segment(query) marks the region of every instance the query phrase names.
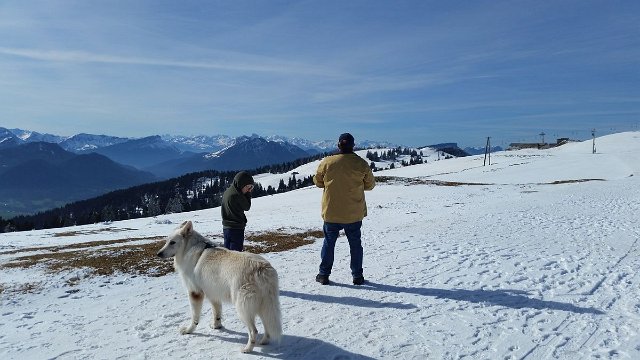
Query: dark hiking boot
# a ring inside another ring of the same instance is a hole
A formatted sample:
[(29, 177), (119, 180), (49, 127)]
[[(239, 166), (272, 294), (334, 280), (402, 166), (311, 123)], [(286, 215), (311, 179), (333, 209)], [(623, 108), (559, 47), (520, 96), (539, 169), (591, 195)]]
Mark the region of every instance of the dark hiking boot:
[(354, 278), (353, 279), (353, 284), (356, 285), (360, 285), (364, 284), (365, 280), (363, 276), (358, 277)]
[(315, 280), (320, 283), (320, 284), (325, 285), (329, 284), (329, 277), (328, 275), (324, 275), (318, 274)]

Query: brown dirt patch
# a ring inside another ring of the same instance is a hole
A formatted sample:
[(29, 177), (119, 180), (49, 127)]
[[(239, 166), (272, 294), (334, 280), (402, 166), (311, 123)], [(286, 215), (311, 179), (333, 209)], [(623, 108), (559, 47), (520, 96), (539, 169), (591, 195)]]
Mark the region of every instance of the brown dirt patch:
[(480, 185), (485, 186), (494, 184), (482, 183), (478, 183), (458, 182), (437, 180), (433, 180), (413, 178), (409, 178), (390, 176), (375, 176), (376, 182), (385, 183), (401, 183), (407, 185), (423, 185), (446, 186), (467, 186)]
[(245, 250), (254, 253), (259, 253), (280, 252), (285, 251), (313, 243), (318, 238), (323, 238), (324, 236), (323, 232), (319, 230), (312, 231), (312, 230), (299, 233), (286, 233), (281, 231), (274, 232), (266, 232), (246, 235), (246, 240), (259, 244), (255, 246), (250, 245), (245, 246)]
[[(48, 252), (18, 257), (1, 266), (5, 268), (29, 268), (40, 265), (50, 272), (55, 272), (74, 269), (89, 268), (94, 275), (111, 275), (117, 272), (133, 274), (142, 274), (150, 276), (161, 276), (174, 270), (171, 262), (162, 261), (155, 255), (162, 244), (162, 237), (154, 237), (152, 238), (143, 238), (93, 242), (74, 244), (68, 248), (60, 247), (43, 248)], [(131, 242), (138, 240), (154, 240), (145, 244), (130, 244), (114, 247), (95, 248), (99, 246), (118, 244), (125, 242)], [(31, 252), (36, 249), (27, 249)]]
[(0, 255), (5, 255), (37, 251), (46, 251), (53, 252), (66, 251), (74, 249), (82, 249), (92, 247), (96, 247), (100, 246), (111, 245), (136, 241), (154, 239), (160, 239), (164, 237), (155, 237), (153, 238), (133, 238), (121, 239), (105, 241), (96, 241), (72, 244), (54, 246), (42, 247), (38, 247), (24, 248), (2, 252), (0, 252)]
[(552, 185), (561, 184), (578, 183), (594, 181), (607, 181), (604, 179), (577, 179), (575, 180), (560, 180), (547, 183), (539, 184), (542, 185)]
[(119, 228), (110, 227), (106, 228), (94, 230), (82, 231), (70, 231), (57, 233), (53, 234), (53, 237), (70, 237), (80, 235), (91, 235), (98, 234), (104, 232), (108, 232), (112, 233), (126, 231), (136, 230), (138, 229), (126, 228)]
[[(1, 265), (0, 269), (25, 269), (39, 266), (50, 272), (55, 272), (85, 268), (90, 270), (92, 275), (111, 275), (115, 273), (122, 273), (155, 277), (163, 276), (174, 271), (172, 261), (157, 257), (157, 253), (164, 244), (163, 237), (149, 237), (80, 243), (66, 246), (59, 246), (23, 249), (10, 252), (14, 254), (38, 251), (38, 254), (19, 256)], [(257, 253), (279, 252), (288, 250), (312, 243), (318, 238), (324, 237), (322, 231), (307, 231), (295, 233), (287, 233), (279, 229), (278, 231), (249, 234), (246, 240), (256, 244), (246, 246), (246, 251)], [(150, 242), (142, 244), (138, 243), (130, 244), (143, 240)], [(5, 286), (1, 291), (7, 291)]]
[[(390, 176), (376, 176), (375, 178), (378, 183), (389, 183), (404, 184), (408, 186), (413, 185), (424, 185), (447, 186), (470, 186), (479, 185), (483, 186), (496, 185), (491, 183), (481, 183), (459, 182), (451, 181), (433, 180), (414, 178), (409, 178)], [(538, 185), (554, 185), (561, 184), (580, 183), (594, 181), (607, 181), (604, 179), (574, 179), (572, 180), (561, 180), (545, 183), (538, 183)]]

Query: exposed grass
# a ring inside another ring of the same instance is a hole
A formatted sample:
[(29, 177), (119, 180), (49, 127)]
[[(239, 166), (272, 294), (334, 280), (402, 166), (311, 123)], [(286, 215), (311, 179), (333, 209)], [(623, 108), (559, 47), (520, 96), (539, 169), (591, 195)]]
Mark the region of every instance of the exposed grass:
[(136, 230), (138, 229), (124, 228), (117, 228), (109, 227), (107, 228), (99, 229), (95, 230), (79, 231), (71, 231), (56, 233), (52, 235), (55, 237), (71, 237), (79, 235), (91, 235), (100, 233), (105, 232), (115, 233), (116, 232)]
[[(407, 185), (424, 185), (447, 186), (470, 186), (479, 185), (483, 186), (496, 185), (489, 183), (481, 183), (459, 182), (451, 181), (433, 180), (414, 178), (410, 178), (390, 176), (375, 176), (376, 182), (383, 183), (399, 183)], [(578, 183), (594, 181), (607, 181), (604, 179), (574, 179), (572, 180), (560, 180), (544, 183), (538, 183), (538, 185), (552, 185), (563, 184)]]
[[(174, 271), (172, 261), (157, 257), (157, 253), (164, 244), (163, 237), (124, 239), (106, 241), (97, 241), (81, 243), (65, 246), (59, 246), (39, 248), (32, 248), (10, 251), (11, 254), (39, 251), (37, 254), (31, 254), (17, 257), (0, 266), (0, 269), (27, 269), (38, 266), (43, 267), (45, 271), (54, 273), (76, 269), (89, 269), (91, 275), (100, 275), (107, 276), (119, 273), (157, 277), (163, 276)], [(287, 233), (281, 229), (277, 231), (249, 234), (247, 240), (253, 244), (246, 246), (246, 251), (257, 253), (279, 252), (288, 250), (312, 243), (318, 238), (324, 237), (322, 231), (307, 231), (295, 233)], [(72, 286), (79, 282), (75, 280), (67, 284)], [(139, 244), (140, 240), (147, 240), (149, 243)], [(2, 291), (7, 290), (3, 286)]]
[(578, 183), (594, 181), (607, 181), (604, 179), (577, 179), (575, 180), (561, 180), (540, 184), (543, 185), (554, 185), (559, 184)]
[(111, 245), (130, 242), (135, 241), (155, 239), (161, 239), (164, 237), (154, 237), (152, 238), (130, 238), (106, 241), (96, 241), (56, 246), (24, 248), (2, 252), (0, 252), (0, 255), (4, 255), (22, 253), (26, 252), (41, 251), (58, 252), (63, 251), (67, 251), (73, 249), (82, 249), (92, 247)]
[[(2, 266), (8, 268), (30, 268), (36, 266), (43, 266), (49, 272), (56, 272), (75, 269), (86, 268), (90, 269), (92, 274), (99, 275), (111, 275), (118, 272), (138, 275), (142, 274), (150, 276), (161, 276), (173, 271), (172, 262), (162, 261), (155, 255), (163, 242), (157, 238), (149, 238), (156, 241), (145, 244), (129, 244), (117, 247), (101, 248), (85, 248), (81, 250), (61, 251), (35, 254), (19, 257)], [(113, 242), (100, 242), (100, 246), (115, 243)], [(122, 239), (114, 242), (121, 243)], [(83, 244), (75, 244), (76, 247)], [(132, 241), (127, 238), (127, 242)]]
[(421, 184), (440, 186), (480, 186), (495, 185), (488, 183), (480, 183), (458, 182), (451, 181), (433, 180), (428, 180), (414, 179), (407, 185), (423, 185)]
[(483, 183), (479, 183), (459, 182), (436, 180), (432, 180), (413, 178), (398, 177), (392, 176), (376, 176), (375, 178), (376, 182), (383, 183), (402, 183), (406, 185), (424, 185), (447, 186), (466, 186), (481, 185), (485, 186), (494, 184)]
[(246, 238), (246, 240), (259, 244), (255, 246), (249, 245), (245, 246), (245, 250), (254, 253), (280, 252), (296, 248), (301, 246), (310, 244), (314, 242), (316, 238), (320, 238), (324, 237), (323, 231), (317, 230), (314, 231), (310, 230), (305, 232), (297, 233), (286, 233), (281, 230), (277, 232), (268, 232), (253, 234), (249, 234)]

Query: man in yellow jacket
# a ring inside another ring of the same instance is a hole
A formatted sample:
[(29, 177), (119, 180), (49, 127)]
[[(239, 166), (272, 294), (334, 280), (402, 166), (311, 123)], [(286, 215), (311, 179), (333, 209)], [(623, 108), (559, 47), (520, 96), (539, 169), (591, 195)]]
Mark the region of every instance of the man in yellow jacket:
[(363, 219), (367, 214), (364, 190), (372, 190), (375, 185), (374, 176), (367, 162), (359, 156), (353, 152), (354, 144), (354, 137), (347, 132), (339, 136), (338, 147), (340, 153), (324, 158), (321, 162), (313, 179), (316, 186), (324, 189), (322, 199), (322, 217), (324, 221), (323, 229), (325, 238), (321, 252), (321, 262), (316, 280), (323, 285), (329, 284), (329, 278), (334, 260), (334, 249), (340, 230), (344, 229), (350, 248), (351, 261), (350, 265), (353, 279), (353, 284), (360, 285), (364, 283), (362, 264), (363, 260), (363, 249), (361, 243), (361, 227)]

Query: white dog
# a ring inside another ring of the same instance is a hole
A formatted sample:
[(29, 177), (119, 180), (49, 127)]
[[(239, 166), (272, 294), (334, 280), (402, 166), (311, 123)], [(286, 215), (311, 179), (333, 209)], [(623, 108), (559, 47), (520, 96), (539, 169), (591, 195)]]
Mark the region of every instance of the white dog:
[(191, 221), (186, 221), (172, 235), (168, 237), (164, 246), (157, 254), (162, 258), (174, 257), (174, 267), (181, 276), (189, 294), (192, 312), (192, 323), (187, 327), (180, 328), (181, 334), (188, 334), (194, 331), (199, 322), (203, 301), (205, 297), (211, 302), (213, 309), (212, 327), (217, 329), (222, 327), (221, 318), (221, 302), (228, 302), (234, 305), (239, 317), (248, 328), (248, 342), (241, 352), (252, 352), (258, 332), (255, 323), (256, 314), (262, 320), (265, 330), (259, 344), (267, 344), (270, 340), (279, 341), (282, 335), (281, 316), (279, 300), (278, 274), (268, 261), (256, 254), (228, 250), (224, 248), (215, 246), (193, 229)]

